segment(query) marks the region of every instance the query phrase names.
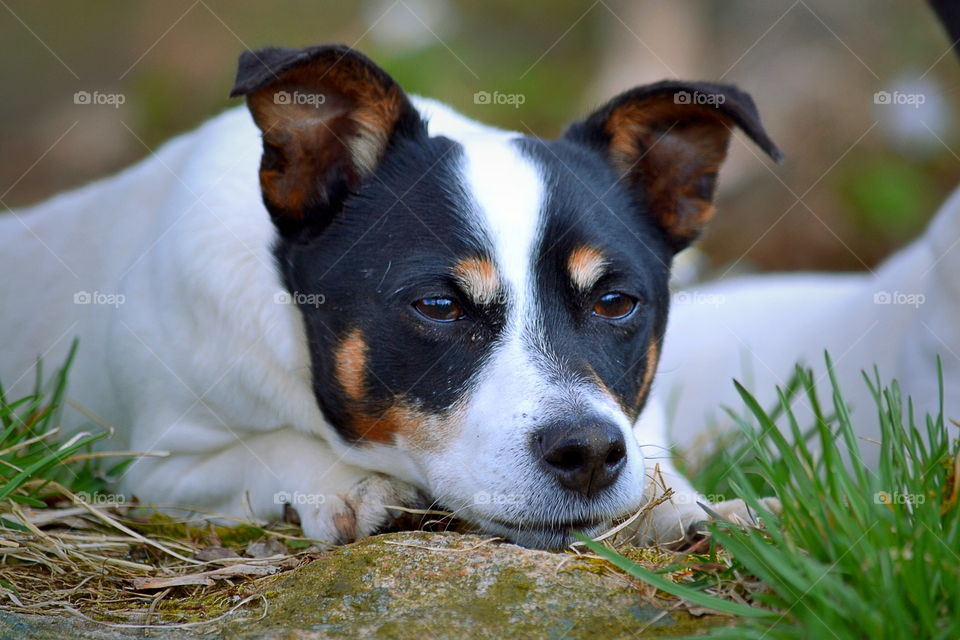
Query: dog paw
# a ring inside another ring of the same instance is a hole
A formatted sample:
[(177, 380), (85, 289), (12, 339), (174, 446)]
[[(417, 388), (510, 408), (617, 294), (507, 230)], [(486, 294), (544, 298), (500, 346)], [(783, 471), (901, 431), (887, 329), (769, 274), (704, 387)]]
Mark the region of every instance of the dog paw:
[(384, 475), (373, 474), (363, 478), (346, 491), (330, 497), (321, 504), (304, 508), (297, 506), (297, 511), (304, 534), (308, 537), (334, 544), (346, 544), (402, 522), (404, 513), (388, 507), (420, 508), (426, 505), (426, 499), (420, 491), (411, 485)]
[[(707, 531), (707, 523), (717, 519), (741, 526), (758, 526), (760, 521), (755, 512), (741, 499), (735, 499), (709, 505), (706, 500), (695, 494), (680, 494), (654, 508), (646, 517), (642, 517), (623, 532), (631, 543), (642, 546), (653, 545), (672, 547), (684, 547), (702, 537)], [(761, 507), (777, 515), (781, 514), (781, 506), (778, 498), (761, 498)]]
[[(741, 499), (734, 499), (706, 505), (705, 509), (710, 519), (728, 522), (739, 526), (750, 527), (760, 526), (761, 522), (756, 512)], [(759, 500), (761, 508), (777, 516), (782, 512), (782, 506), (778, 498), (772, 497), (766, 497)], [(705, 531), (708, 519), (702, 519), (698, 522), (692, 523), (687, 531), (689, 536), (696, 535)]]
[(693, 493), (676, 496), (675, 500), (667, 500), (658, 504), (624, 528), (618, 536), (617, 540), (640, 546), (662, 546), (669, 547), (686, 544), (689, 540), (690, 532), (695, 531), (707, 516), (697, 503), (703, 498)]

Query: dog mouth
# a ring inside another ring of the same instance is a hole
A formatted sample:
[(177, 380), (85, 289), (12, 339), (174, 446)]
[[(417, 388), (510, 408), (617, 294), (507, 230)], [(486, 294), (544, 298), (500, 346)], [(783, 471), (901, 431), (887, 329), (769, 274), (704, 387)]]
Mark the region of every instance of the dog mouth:
[(539, 522), (532, 520), (522, 520), (514, 521), (496, 518), (487, 518), (488, 522), (499, 527), (516, 530), (528, 529), (526, 530), (553, 532), (558, 531), (581, 531), (599, 527), (613, 519), (609, 517), (604, 518), (584, 519), (580, 519), (556, 522)]
[(580, 533), (591, 538), (604, 533), (617, 523), (629, 518), (643, 508), (644, 500), (626, 501), (615, 504), (599, 502), (561, 505), (555, 502), (532, 509), (492, 509), (462, 508), (457, 512), (457, 518), (482, 535), (496, 536), (523, 547), (553, 550), (565, 548), (579, 539), (573, 533)]
[(607, 516), (602, 518), (574, 519), (560, 521), (512, 520), (491, 517), (471, 518), (475, 526), (486, 534), (499, 536), (515, 544), (530, 548), (552, 550), (565, 548), (578, 539), (572, 533), (579, 532), (590, 537), (600, 534), (609, 527), (614, 518)]

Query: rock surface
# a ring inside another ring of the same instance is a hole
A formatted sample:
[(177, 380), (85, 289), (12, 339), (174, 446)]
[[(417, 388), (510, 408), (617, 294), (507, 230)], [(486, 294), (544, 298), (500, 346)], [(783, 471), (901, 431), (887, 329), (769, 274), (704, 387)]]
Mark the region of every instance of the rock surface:
[[(678, 637), (705, 630), (719, 618), (693, 618), (684, 613), (666, 613), (644, 602), (635, 587), (597, 562), (564, 554), (538, 551), (453, 533), (404, 532), (373, 537), (334, 551), (278, 580), (266, 593), (266, 612), (262, 619), (254, 602), (239, 616), (213, 626), (146, 632), (146, 636), (168, 640), (199, 638), (296, 640), (336, 638), (497, 638), (601, 638)], [(109, 627), (67, 618), (29, 617), (0, 613), (0, 639), (50, 638), (130, 639), (146, 637), (142, 629)]]

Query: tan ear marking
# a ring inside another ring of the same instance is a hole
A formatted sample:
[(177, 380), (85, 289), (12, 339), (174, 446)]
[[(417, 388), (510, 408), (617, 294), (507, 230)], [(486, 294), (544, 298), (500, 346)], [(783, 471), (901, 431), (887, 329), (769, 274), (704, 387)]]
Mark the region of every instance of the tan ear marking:
[(343, 187), (354, 189), (375, 170), (387, 149), (391, 136), (406, 112), (408, 125), (412, 108), (399, 86), (385, 73), (360, 54), (344, 47), (333, 46), (311, 48), (300, 51), (269, 49), (241, 56), (237, 85), (231, 95), (245, 95), (253, 118), (263, 134), (264, 150), (260, 171), (261, 186), (266, 203), (275, 220), (287, 230), (294, 230), (302, 223), (306, 212), (322, 210), (342, 195)]
[(453, 274), (461, 288), (477, 304), (488, 304), (494, 301), (500, 291), (500, 281), (494, 266), (488, 259), (476, 257), (463, 260), (453, 268)]
[(567, 264), (568, 273), (575, 287), (583, 291), (589, 291), (603, 275), (607, 264), (607, 260), (603, 253), (597, 249), (587, 246), (580, 246), (570, 253)]
[(710, 200), (711, 193), (698, 193), (697, 189), (713, 179), (724, 160), (731, 133), (731, 121), (716, 110), (678, 105), (662, 100), (654, 100), (644, 105), (627, 104), (614, 111), (607, 123), (607, 130), (610, 135), (610, 162), (628, 181), (642, 181), (651, 211), (678, 242), (684, 243), (696, 237), (715, 212)]
[(608, 163), (618, 176), (621, 185), (643, 205), (644, 211), (663, 231), (669, 248), (675, 253), (687, 246), (700, 232), (713, 213), (711, 205), (714, 196), (717, 173), (725, 158), (733, 127), (738, 127), (773, 159), (779, 161), (783, 156), (763, 129), (755, 106), (749, 95), (732, 86), (705, 82), (685, 82), (669, 80), (633, 88), (618, 95), (581, 122), (573, 124), (567, 131), (567, 137), (604, 152)]

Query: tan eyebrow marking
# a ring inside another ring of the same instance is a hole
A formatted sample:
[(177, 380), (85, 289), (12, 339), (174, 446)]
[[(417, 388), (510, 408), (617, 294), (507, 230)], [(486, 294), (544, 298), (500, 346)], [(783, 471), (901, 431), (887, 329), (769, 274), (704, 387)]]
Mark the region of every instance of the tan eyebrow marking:
[(367, 346), (360, 329), (354, 329), (343, 341), (338, 348), (336, 354), (336, 378), (349, 398), (355, 401), (361, 401), (365, 395), (365, 372), (367, 360)]
[(584, 291), (591, 289), (603, 274), (607, 263), (605, 256), (597, 249), (587, 246), (581, 246), (572, 251), (568, 259), (567, 267), (571, 280), (576, 287)]
[(463, 260), (453, 268), (453, 274), (458, 283), (472, 300), (479, 304), (488, 304), (494, 300), (500, 290), (500, 282), (494, 266), (488, 259), (476, 257)]

